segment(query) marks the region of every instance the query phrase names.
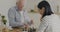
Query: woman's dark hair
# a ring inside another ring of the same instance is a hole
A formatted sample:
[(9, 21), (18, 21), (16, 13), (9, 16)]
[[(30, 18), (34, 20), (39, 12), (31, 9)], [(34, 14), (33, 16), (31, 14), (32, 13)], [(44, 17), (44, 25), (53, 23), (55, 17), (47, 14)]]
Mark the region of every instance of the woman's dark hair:
[(41, 9), (44, 7), (45, 9), (45, 11), (42, 17), (42, 18), (48, 15), (54, 14), (53, 13), (49, 4), (47, 1), (43, 1), (38, 4), (38, 8)]

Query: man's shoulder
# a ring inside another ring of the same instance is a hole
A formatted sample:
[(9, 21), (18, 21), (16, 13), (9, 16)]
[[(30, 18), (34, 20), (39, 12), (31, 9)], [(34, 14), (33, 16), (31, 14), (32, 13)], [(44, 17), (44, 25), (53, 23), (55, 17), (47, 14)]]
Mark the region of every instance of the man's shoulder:
[(14, 6), (10, 8), (8, 12), (9, 13), (15, 13), (16, 11), (16, 6)]
[(16, 6), (14, 6), (9, 9), (16, 9)]
[(8, 9), (10, 10), (7, 12), (16, 12), (16, 6), (14, 6)]

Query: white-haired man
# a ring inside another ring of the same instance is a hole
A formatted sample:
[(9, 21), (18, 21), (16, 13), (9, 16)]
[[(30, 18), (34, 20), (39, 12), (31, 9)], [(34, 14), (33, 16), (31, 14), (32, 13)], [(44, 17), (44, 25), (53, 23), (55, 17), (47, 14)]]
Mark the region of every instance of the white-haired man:
[[(16, 2), (16, 6), (13, 7), (9, 9), (8, 14), (9, 21), (9, 25), (14, 29), (17, 28), (15, 29), (19, 28), (19, 29), (24, 26), (31, 25), (33, 22), (29, 17), (27, 14), (27, 13), (24, 9), (23, 11), (24, 3), (25, 0), (20, 0)], [(15, 32), (15, 31), (14, 30), (14, 32)]]

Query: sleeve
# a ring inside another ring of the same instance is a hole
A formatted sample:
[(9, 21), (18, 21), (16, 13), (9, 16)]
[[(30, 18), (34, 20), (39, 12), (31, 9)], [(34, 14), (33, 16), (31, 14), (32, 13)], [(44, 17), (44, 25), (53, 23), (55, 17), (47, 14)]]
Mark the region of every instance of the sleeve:
[(15, 11), (14, 13), (13, 9), (9, 9), (8, 13), (9, 25), (13, 27), (19, 26), (17, 27), (22, 26), (23, 26), (23, 24), (19, 24), (21, 23), (15, 21)]
[(46, 28), (48, 25), (48, 23), (46, 19), (43, 19), (42, 22), (41, 22), (38, 30), (40, 30), (37, 32), (44, 32)]
[(28, 14), (29, 13), (25, 12), (25, 19), (27, 24), (31, 25), (31, 19)]

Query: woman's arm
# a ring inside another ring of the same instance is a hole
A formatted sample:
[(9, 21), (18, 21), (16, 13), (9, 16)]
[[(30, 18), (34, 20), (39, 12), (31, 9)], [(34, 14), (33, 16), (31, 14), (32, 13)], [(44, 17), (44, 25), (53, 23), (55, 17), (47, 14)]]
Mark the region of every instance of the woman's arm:
[(46, 28), (48, 25), (48, 23), (46, 19), (43, 19), (40, 24), (38, 31), (40, 32), (44, 32)]

